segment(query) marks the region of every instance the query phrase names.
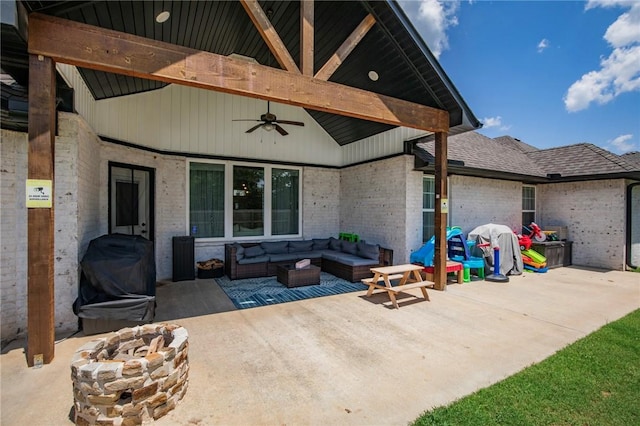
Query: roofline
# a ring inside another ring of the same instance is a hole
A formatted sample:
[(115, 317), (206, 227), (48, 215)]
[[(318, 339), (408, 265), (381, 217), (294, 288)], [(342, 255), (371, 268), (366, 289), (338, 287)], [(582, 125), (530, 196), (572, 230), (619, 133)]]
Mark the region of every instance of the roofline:
[(463, 123), (460, 124), (464, 126), (464, 119), (466, 118), (474, 129), (478, 129), (482, 127), (482, 123), (477, 119), (462, 96), (441, 66), (439, 62), (435, 57), (404, 12), (396, 0), (386, 0), (386, 2), (393, 11), (395, 15), (411, 37), (416, 45), (428, 61), (443, 83), (451, 93), (463, 111)]

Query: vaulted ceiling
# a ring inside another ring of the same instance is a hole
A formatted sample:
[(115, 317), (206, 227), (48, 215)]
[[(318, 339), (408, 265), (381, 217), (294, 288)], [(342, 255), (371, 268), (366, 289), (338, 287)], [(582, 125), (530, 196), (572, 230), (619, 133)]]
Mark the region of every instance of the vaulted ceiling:
[[(453, 134), (479, 127), (479, 123), (397, 4), (389, 1), (315, 1), (314, 6), (314, 75), (325, 65), (369, 14), (375, 19), (375, 23), (330, 77), (329, 81), (448, 111), (450, 116), (450, 132)], [(36, 12), (191, 48), (223, 55), (238, 55), (252, 59), (263, 65), (281, 68), (265, 41), (240, 2), (233, 1), (22, 1), (27, 13)], [(300, 32), (301, 24), (300, 1), (258, 1), (293, 60), (300, 67)], [(81, 68), (79, 70), (94, 98), (98, 100), (158, 89), (166, 83)], [(341, 146), (387, 130), (394, 126), (307, 109), (309, 113)], [(16, 48), (3, 43), (3, 69), (13, 74), (17, 81), (26, 80), (26, 67), (16, 66)], [(164, 23), (155, 22), (157, 15), (163, 11), (170, 12), (170, 18)], [(12, 60), (10, 64), (4, 53), (10, 48)], [(369, 76), (370, 71), (377, 73), (378, 79), (374, 81)], [(24, 53), (26, 63), (26, 47)]]

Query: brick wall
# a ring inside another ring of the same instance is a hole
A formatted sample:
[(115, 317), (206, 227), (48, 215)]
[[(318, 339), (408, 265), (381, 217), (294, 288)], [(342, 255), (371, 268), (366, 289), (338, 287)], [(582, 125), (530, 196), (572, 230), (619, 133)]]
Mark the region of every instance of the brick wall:
[(465, 235), (477, 226), (491, 223), (504, 225), (517, 230), (521, 229), (522, 213), (522, 182), (516, 182), (465, 176), (453, 175), (449, 177), (450, 216), (449, 221), (450, 226), (460, 226)]
[(2, 129), (0, 133), (0, 198), (2, 207), (0, 211), (0, 319), (1, 333), (0, 337), (3, 342), (25, 333), (26, 329), (27, 291), (27, 227), (25, 197), (25, 182), (27, 178), (27, 161), (28, 139), (27, 134), (10, 131)]
[[(630, 256), (631, 266), (640, 267), (640, 185), (635, 185), (632, 190), (630, 202), (631, 204), (631, 246), (627, 249), (631, 251)], [(627, 186), (632, 184), (632, 181), (626, 181)]]
[(343, 169), (341, 175), (340, 194), (340, 232), (352, 232), (372, 243), (376, 243), (394, 250), (394, 263), (398, 264), (408, 261), (411, 250), (418, 248), (421, 240), (420, 227), (422, 223), (421, 214), (422, 192), (422, 173), (413, 171), (413, 156), (398, 156), (392, 158), (363, 164)]
[(573, 265), (619, 270), (623, 269), (625, 261), (625, 233), (626, 189), (624, 179), (537, 185), (537, 194), (539, 209), (539, 220), (541, 227), (548, 226), (567, 226), (568, 240), (573, 241), (572, 260)]
[(106, 142), (101, 142), (100, 169), (100, 221), (106, 231), (108, 227), (108, 169), (109, 161), (155, 169), (155, 239), (156, 275), (159, 280), (172, 278), (172, 237), (187, 235), (186, 224), (187, 217), (186, 194), (186, 160), (181, 157), (161, 155), (135, 148), (122, 146)]
[(341, 183), (339, 170), (310, 167), (305, 167), (303, 171), (303, 200), (302, 204), (303, 212), (303, 236), (305, 239), (318, 238), (326, 238), (330, 236), (337, 236), (340, 231), (340, 189)]

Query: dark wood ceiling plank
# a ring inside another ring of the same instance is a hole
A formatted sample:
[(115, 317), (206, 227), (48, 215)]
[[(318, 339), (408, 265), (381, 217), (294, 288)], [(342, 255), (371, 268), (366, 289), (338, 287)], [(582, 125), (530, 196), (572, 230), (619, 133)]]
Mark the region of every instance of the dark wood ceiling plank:
[(59, 62), (109, 72), (212, 90), (238, 95), (258, 98), (360, 119), (436, 132), (447, 132), (449, 128), (449, 117), (446, 111), (314, 78), (219, 55), (73, 22), (38, 14), (30, 14), (29, 52), (50, 57)]
[(301, 40), (300, 45), (300, 68), (303, 75), (313, 76), (314, 72), (314, 0), (301, 0), (300, 27), (300, 36)]
[(298, 67), (270, 21), (262, 9), (257, 0), (240, 0), (240, 2), (251, 19), (253, 23), (266, 43), (280, 65), (284, 69), (291, 72), (300, 73)]
[(375, 23), (375, 18), (369, 13), (358, 26), (316, 74), (315, 78), (323, 80), (328, 80), (368, 32), (372, 28)]

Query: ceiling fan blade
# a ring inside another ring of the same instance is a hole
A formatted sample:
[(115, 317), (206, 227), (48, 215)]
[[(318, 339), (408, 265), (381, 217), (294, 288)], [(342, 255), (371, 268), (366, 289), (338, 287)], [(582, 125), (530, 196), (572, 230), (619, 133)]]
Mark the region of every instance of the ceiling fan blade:
[(274, 123), (273, 124), (274, 126), (277, 131), (283, 136), (289, 135), (288, 134), (288, 132), (280, 126), (278, 124)]
[(278, 120), (275, 122), (282, 124), (295, 125), (300, 126), (304, 126), (304, 123), (302, 122), (293, 121), (283, 120)]
[(256, 125), (253, 127), (247, 130), (245, 133), (250, 133), (252, 132), (263, 125), (265, 123), (261, 123), (261, 124)]
[(253, 119), (234, 119), (231, 121), (249, 121), (260, 122), (263, 120)]

